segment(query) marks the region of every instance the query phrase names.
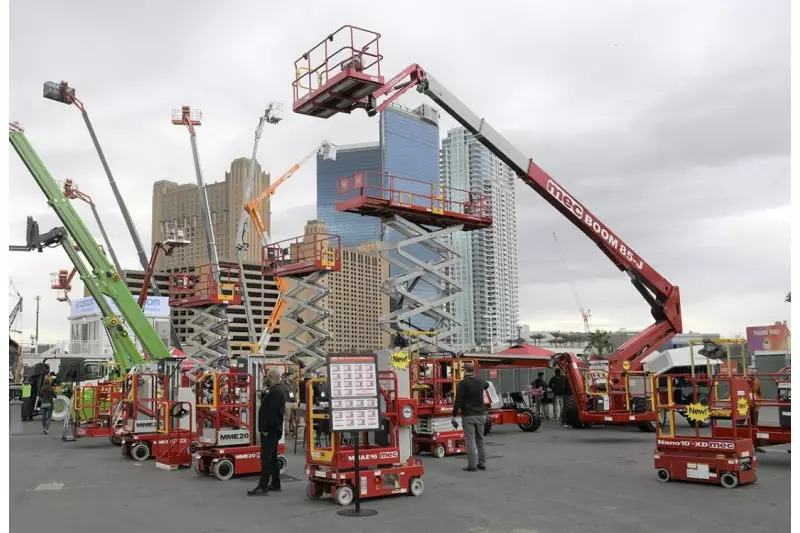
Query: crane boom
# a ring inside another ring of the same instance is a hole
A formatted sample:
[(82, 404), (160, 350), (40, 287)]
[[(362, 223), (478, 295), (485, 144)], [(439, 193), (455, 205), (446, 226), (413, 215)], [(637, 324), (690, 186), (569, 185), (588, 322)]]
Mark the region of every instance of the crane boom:
[[(170, 352), (137, 304), (127, 286), (94, 239), (88, 229), (33, 148), (20, 126), (15, 123), (9, 125), (9, 141), (44, 194), (63, 225), (67, 235), (62, 237), (60, 242), (104, 316), (104, 322), (114, 346), (114, 358), (125, 373), (134, 365), (145, 362), (135, 344), (105, 296), (112, 300), (143, 347), (155, 359), (169, 358)], [(75, 248), (76, 243), (89, 266), (84, 263)]]
[[(429, 97), (472, 134), (477, 140), (511, 168), (529, 186), (594, 242), (616, 267), (628, 274), (633, 284), (650, 306), (652, 315), (656, 322), (622, 345), (608, 358), (611, 370), (621, 371), (623, 362), (628, 362), (632, 368), (640, 368), (642, 360), (663, 342), (682, 330), (679, 288), (671, 284), (657, 272), (637, 253), (532, 160), (523, 154), (484, 120), (472, 111), (418, 64), (412, 64), (367, 97), (365, 105), (367, 113), (371, 116), (381, 111), (402, 94), (416, 86), (417, 91)], [(378, 105), (377, 98), (388, 96)]]

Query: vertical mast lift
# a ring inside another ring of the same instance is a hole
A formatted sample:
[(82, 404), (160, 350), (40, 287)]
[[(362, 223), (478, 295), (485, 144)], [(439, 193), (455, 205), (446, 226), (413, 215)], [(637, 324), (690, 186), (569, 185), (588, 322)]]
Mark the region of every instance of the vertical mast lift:
[[(237, 227), (237, 240), (236, 244), (238, 265), (242, 275), (241, 280), (242, 298), (245, 309), (250, 346), (254, 353), (257, 340), (254, 321), (243, 263), (243, 256), (248, 247), (247, 238), (249, 227), (249, 220), (247, 210), (243, 207)], [(249, 165), (247, 179), (244, 192), (244, 203), (250, 202), (253, 194), (253, 187), (255, 179), (255, 168), (259, 143), (265, 123), (276, 125), (282, 120), (281, 113), (281, 105), (275, 102), (270, 102), (264, 113), (260, 118), (255, 132), (253, 150)]]
[[(69, 86), (68, 81), (54, 82), (50, 81), (43, 84), (43, 97), (67, 105), (73, 105), (80, 110), (83, 118), (106, 174), (118, 205), (132, 239), (138, 255), (142, 269), (147, 269), (148, 261), (145, 251), (131, 216), (121, 195), (98, 140), (84, 104), (76, 98), (75, 89)], [(174, 346), (181, 349), (180, 339), (174, 327), (171, 326), (171, 341)], [(154, 282), (151, 288), (156, 296), (161, 296), (160, 291)], [(116, 271), (120, 272), (118, 264)]]
[[(607, 424), (645, 424), (650, 428), (657, 415), (646, 405), (631, 401), (629, 386), (632, 380), (644, 390), (643, 395), (652, 397), (652, 391), (648, 391), (640, 362), (662, 343), (682, 331), (682, 322), (679, 289), (660, 275), (638, 254), (535, 163), (526, 157), (487, 123), (459, 100), (418, 64), (411, 65), (387, 81), (381, 73), (380, 61), (379, 34), (352, 26), (346, 25), (330, 35), (315, 47), (301, 56), (295, 63), (297, 75), (293, 85), (294, 97), (293, 110), (297, 113), (320, 118), (328, 118), (338, 113), (350, 113), (356, 109), (363, 109), (372, 117), (413, 87), (430, 98), (470, 132), (495, 155), (512, 168), (523, 181), (555, 208), (596, 244), (614, 265), (629, 276), (634, 286), (648, 303), (655, 323), (623, 344), (609, 358), (608, 384), (613, 398), (611, 408), (601, 412), (595, 409), (583, 384), (586, 364), (571, 354), (556, 354), (552, 362), (565, 370), (574, 396), (568, 400), (567, 421), (576, 427), (583, 427), (588, 423), (597, 422)], [(338, 35), (350, 41), (349, 46), (329, 47), (327, 42), (336, 40)]]
[(170, 277), (170, 305), (190, 310), (191, 317), (186, 325), (192, 330), (187, 341), (197, 350), (186, 357), (194, 363), (193, 369), (187, 372), (190, 379), (195, 380), (200, 372), (218, 369), (227, 369), (230, 337), (228, 326), (227, 306), (241, 303), (241, 280), (244, 273), (236, 267), (221, 267), (217, 253), (208, 194), (199, 159), (195, 127), (202, 124), (202, 112), (185, 105), (172, 112), (172, 124), (187, 127), (190, 137), (208, 253), (209, 264), (198, 268), (195, 273), (172, 273)]

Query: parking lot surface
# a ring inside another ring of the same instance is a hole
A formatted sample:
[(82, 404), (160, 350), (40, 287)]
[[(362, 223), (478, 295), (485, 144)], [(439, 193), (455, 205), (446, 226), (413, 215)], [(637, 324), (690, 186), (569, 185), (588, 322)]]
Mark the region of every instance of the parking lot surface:
[(326, 532), (435, 533), (514, 533), (609, 532), (618, 533), (739, 531), (772, 533), (790, 530), (790, 455), (777, 448), (759, 456), (758, 484), (728, 490), (717, 486), (658, 481), (653, 466), (654, 435), (627, 428), (566, 429), (547, 421), (536, 433), (523, 433), (515, 427), (497, 427), (487, 436), (488, 468), (485, 472), (465, 473), (463, 457), (437, 459), (425, 457), (425, 491), (421, 497), (402, 496), (366, 501), (363, 506), (379, 511), (377, 517), (347, 518), (335, 514), (339, 507), (328, 498), (313, 502), (305, 497), (304, 454), (288, 449), (289, 466), (282, 492), (263, 497), (246, 497), (246, 491), (256, 485), (256, 478), (222, 481), (199, 477), (190, 469), (170, 472), (157, 469), (153, 461), (137, 463), (120, 455), (119, 449), (100, 439), (63, 443), (55, 426), (49, 435), (42, 435), (39, 422), (27, 422), (25, 435), (10, 437), (10, 532), (15, 533), (40, 533), (48, 531), (101, 533), (236, 533), (314, 531)]

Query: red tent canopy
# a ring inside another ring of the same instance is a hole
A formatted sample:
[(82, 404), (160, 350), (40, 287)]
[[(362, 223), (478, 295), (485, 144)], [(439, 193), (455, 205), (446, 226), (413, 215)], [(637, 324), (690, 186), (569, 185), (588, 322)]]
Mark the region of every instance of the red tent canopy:
[(491, 354), (465, 354), (465, 357), (472, 357), (478, 360), (480, 367), (484, 369), (493, 368), (546, 368), (549, 364), (551, 357), (556, 353), (540, 347), (523, 342), (519, 345), (512, 346), (504, 350)]

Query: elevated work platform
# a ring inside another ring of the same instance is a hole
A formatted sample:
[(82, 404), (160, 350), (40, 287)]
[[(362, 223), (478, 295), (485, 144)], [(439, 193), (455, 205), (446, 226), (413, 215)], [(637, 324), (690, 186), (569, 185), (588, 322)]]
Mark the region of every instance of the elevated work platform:
[(191, 272), (173, 272), (169, 279), (169, 306), (182, 308), (215, 305), (239, 305), (242, 300), (241, 283), (240, 285), (241, 272), (238, 266), (219, 266), (219, 281), (214, 281), (212, 265), (204, 265)]
[(461, 224), (464, 232), (491, 227), (492, 221), (490, 196), (484, 194), (381, 173), (362, 172), (340, 179), (337, 184), (337, 198), (336, 207), (338, 211), (354, 213), (382, 218), (398, 215), (415, 224), (443, 228)]
[(322, 118), (328, 118), (339, 112), (350, 113), (353, 109), (365, 107), (365, 98), (384, 85), (384, 79), (380, 71), (379, 34), (374, 32), (346, 24), (331, 34), (295, 61), (296, 78), (293, 84), (293, 110), (297, 113)]
[[(330, 333), (322, 328), (322, 322), (330, 315), (329, 311), (320, 305), (324, 298), (330, 294), (330, 288), (321, 281), (330, 273), (342, 270), (340, 236), (321, 233), (310, 233), (303, 236), (277, 242), (263, 248), (263, 275), (279, 277), (276, 282), (281, 292), (279, 298), (290, 308), (281, 317), (279, 312), (275, 317), (294, 325), (294, 329), (283, 337), (296, 348), (296, 353), (289, 355), (306, 357), (306, 371), (313, 371), (327, 364), (328, 355), (324, 348), (325, 343), (330, 337)], [(292, 283), (292, 287), (288, 288), (288, 281)]]
[(341, 271), (341, 238), (337, 235), (314, 233), (277, 242), (263, 248), (263, 261), (262, 265), (264, 275), (281, 277), (294, 276), (300, 276), (320, 271)]

